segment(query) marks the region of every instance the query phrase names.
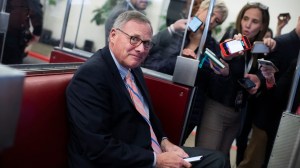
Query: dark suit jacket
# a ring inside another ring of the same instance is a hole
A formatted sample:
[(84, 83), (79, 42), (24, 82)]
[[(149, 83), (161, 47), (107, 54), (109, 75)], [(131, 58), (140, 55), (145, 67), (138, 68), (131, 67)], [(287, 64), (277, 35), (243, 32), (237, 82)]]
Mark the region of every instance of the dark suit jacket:
[[(99, 50), (86, 62), (78, 69), (67, 89), (67, 100), (71, 133), (69, 148), (69, 159), (70, 167), (86, 168), (103, 167), (151, 167), (154, 161), (154, 157), (151, 145), (150, 132), (149, 127), (143, 118), (135, 108), (129, 94), (110, 53), (107, 46), (101, 50)], [(131, 69), (137, 84), (149, 106), (150, 120), (155, 133), (159, 141), (165, 135), (162, 130), (158, 119), (154, 114), (142, 72), (140, 68)]]

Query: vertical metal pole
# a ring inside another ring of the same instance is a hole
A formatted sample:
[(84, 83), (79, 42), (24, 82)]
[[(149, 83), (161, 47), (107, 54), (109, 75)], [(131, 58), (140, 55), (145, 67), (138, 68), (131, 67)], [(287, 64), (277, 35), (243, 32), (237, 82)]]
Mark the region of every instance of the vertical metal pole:
[(300, 75), (300, 51), (299, 51), (297, 63), (296, 68), (294, 74), (293, 82), (292, 87), (290, 93), (290, 95), (287, 107), (286, 112), (291, 113), (292, 108), (295, 96), (297, 89), (298, 84)]
[(215, 0), (211, 0), (210, 3), (206, 19), (205, 24), (205, 26), (203, 34), (200, 42), (197, 54), (198, 61), (199, 60), (201, 59), (201, 55), (203, 52), (203, 48), (206, 41), (208, 31), (211, 18), (212, 13), (214, 8)]
[[(2, 63), (3, 54), (5, 45), (6, 37), (6, 33), (8, 28), (9, 20), (9, 14), (5, 12), (6, 10), (6, 2), (7, 2), (6, 0), (2, 0), (1, 3), (0, 21), (0, 45), (1, 43), (0, 50), (0, 63)], [(3, 38), (2, 36), (3, 33)]]
[(62, 49), (64, 44), (66, 31), (68, 22), (69, 14), (70, 14), (70, 10), (72, 2), (72, 0), (68, 0), (67, 2), (65, 16), (64, 15), (64, 20), (62, 29), (61, 38), (59, 46), (60, 49)]
[(79, 31), (80, 23), (81, 22), (82, 14), (84, 3), (85, 0), (82, 0), (81, 8), (80, 13), (80, 14), (78, 22), (77, 29), (75, 37), (73, 49), (76, 48), (76, 45)]
[(2, 7), (1, 12), (5, 12), (6, 8), (6, 3), (7, 1), (6, 0), (2, 0)]
[[(179, 56), (180, 55), (181, 57), (184, 47), (186, 38), (188, 27), (189, 26), (186, 26), (184, 34), (181, 48)], [(194, 0), (192, 0), (190, 5), (190, 9), (189, 10), (187, 23), (189, 23), (191, 19), (191, 15), (194, 3)]]

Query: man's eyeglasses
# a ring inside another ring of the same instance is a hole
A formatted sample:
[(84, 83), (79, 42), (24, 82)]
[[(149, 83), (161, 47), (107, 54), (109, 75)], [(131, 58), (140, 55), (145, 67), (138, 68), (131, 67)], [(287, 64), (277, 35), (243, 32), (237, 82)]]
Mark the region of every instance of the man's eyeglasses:
[(259, 2), (249, 1), (247, 4), (249, 5), (256, 6), (262, 9), (263, 10), (268, 10), (268, 6), (265, 5)]
[(121, 30), (122, 29), (117, 28), (116, 30), (118, 30), (129, 37), (130, 40), (130, 44), (133, 46), (137, 47), (138, 46), (142, 43), (143, 43), (145, 49), (149, 50), (153, 47), (153, 43), (150, 41), (144, 41), (140, 39), (140, 38), (136, 36), (132, 36), (128, 34)]

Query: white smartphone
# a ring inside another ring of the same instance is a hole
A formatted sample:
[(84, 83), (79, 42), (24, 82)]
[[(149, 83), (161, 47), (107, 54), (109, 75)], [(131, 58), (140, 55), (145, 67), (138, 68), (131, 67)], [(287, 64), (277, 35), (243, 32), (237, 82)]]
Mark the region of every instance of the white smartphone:
[(194, 16), (190, 22), (189, 21), (188, 27), (194, 32), (196, 32), (200, 27), (203, 23), (197, 16)]
[(191, 163), (192, 162), (196, 162), (201, 160), (203, 156), (202, 155), (200, 156), (191, 157), (187, 158), (184, 158), (184, 160)]
[(258, 59), (258, 63), (261, 65), (267, 65), (272, 66), (275, 70), (277, 72), (280, 70), (273, 64), (274, 63), (268, 60), (260, 59)]
[(254, 53), (262, 53), (266, 54), (264, 53), (268, 53), (270, 52), (269, 47), (265, 45), (262, 41), (255, 41), (252, 48), (251, 52)]

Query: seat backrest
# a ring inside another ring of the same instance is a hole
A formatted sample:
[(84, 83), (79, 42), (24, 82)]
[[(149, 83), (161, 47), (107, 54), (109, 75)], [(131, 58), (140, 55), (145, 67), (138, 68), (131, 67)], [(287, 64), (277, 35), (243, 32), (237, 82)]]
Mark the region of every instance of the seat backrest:
[(192, 90), (190, 87), (184, 86), (178, 84), (174, 84), (174, 83), (170, 81), (164, 80), (148, 75), (144, 75), (149, 92), (150, 92), (151, 100), (155, 110), (155, 112), (159, 118), (168, 137), (171, 141), (177, 145), (182, 145), (182, 142), (181, 142), (184, 131), (187, 115), (188, 107)]
[(51, 52), (50, 61), (48, 62), (53, 63), (62, 63), (79, 62), (84, 62), (88, 59), (86, 58), (85, 58), (71, 54), (69, 54), (63, 51), (58, 50), (54, 50)]
[(73, 73), (69, 73), (65, 74), (57, 74), (34, 76), (26, 76), (24, 86), (22, 103), (19, 121), (16, 132), (14, 146), (3, 151), (0, 156), (0, 168), (16, 168), (20, 167), (25, 168), (56, 168), (67, 167), (67, 150), (68, 132), (65, 93), (66, 87), (73, 75)]

